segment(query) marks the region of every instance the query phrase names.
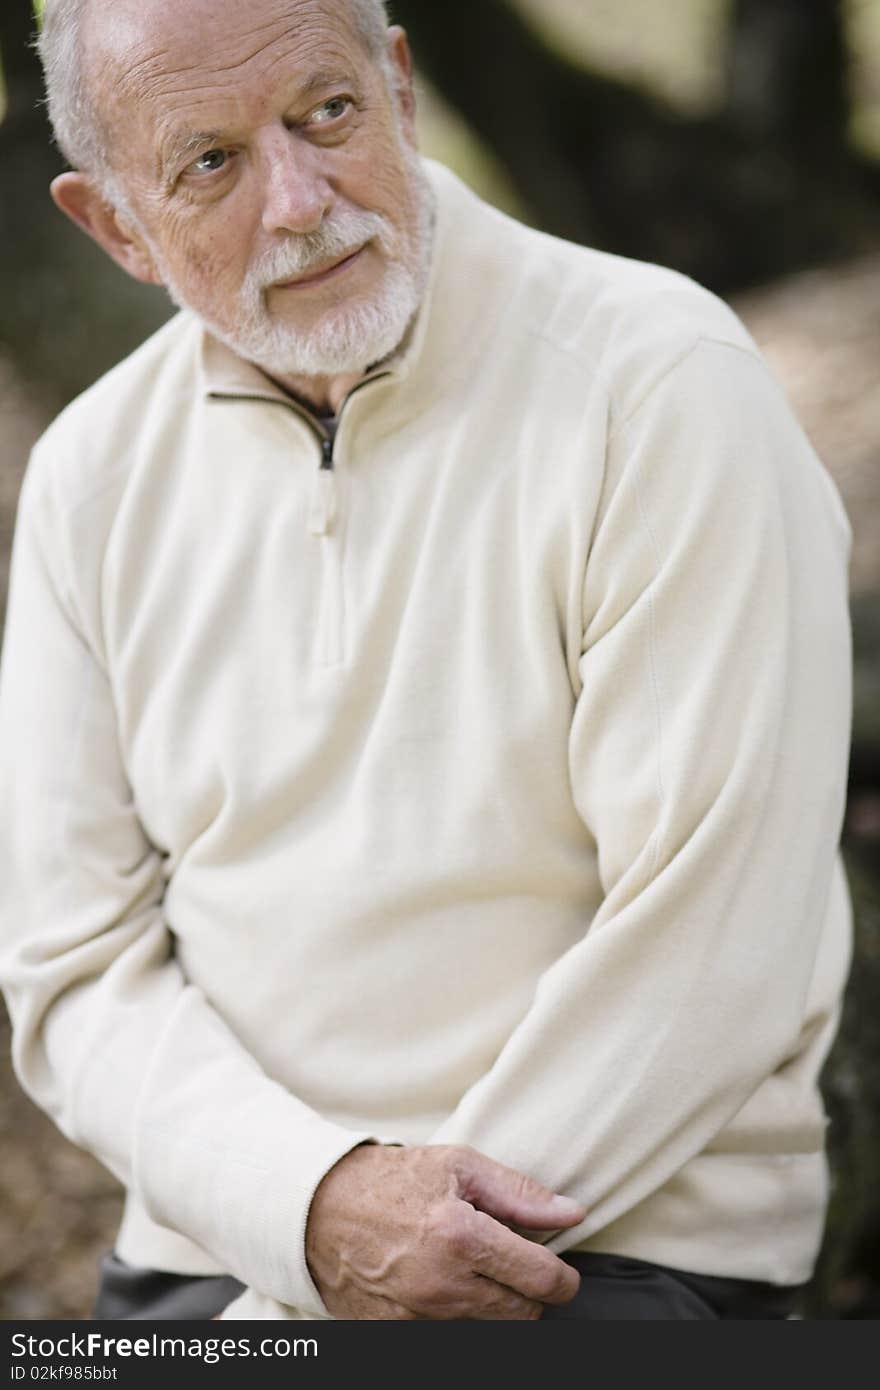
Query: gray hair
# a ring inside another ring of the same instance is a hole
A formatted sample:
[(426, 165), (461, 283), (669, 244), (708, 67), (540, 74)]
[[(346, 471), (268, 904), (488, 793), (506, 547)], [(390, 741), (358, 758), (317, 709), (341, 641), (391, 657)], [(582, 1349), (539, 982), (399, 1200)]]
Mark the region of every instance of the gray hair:
[[(71, 166), (96, 177), (105, 189), (119, 196), (109, 165), (105, 134), (89, 83), (87, 66), (82, 50), (83, 19), (90, 0), (45, 0), (43, 18), (37, 45), (44, 72), (48, 110), (57, 145)], [(388, 20), (386, 0), (348, 0), (358, 32), (368, 51), (379, 61), (388, 77), (388, 69), (384, 62)]]

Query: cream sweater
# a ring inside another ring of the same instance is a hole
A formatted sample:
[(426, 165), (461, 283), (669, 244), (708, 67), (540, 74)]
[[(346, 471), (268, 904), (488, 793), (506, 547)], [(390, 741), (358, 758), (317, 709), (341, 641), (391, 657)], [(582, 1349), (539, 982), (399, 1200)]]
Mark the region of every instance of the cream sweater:
[(743, 327), (723, 304), (679, 275), (555, 241), (507, 220), (433, 165), (440, 212), (432, 285), (406, 356), (345, 403), (329, 478), (316, 429), (283, 394), (181, 315), (65, 411), (36, 446), (21, 498), (0, 689), (0, 952), (20, 1082), (66, 1133), (116, 1173), (130, 1193), (117, 1250), (129, 1262), (191, 1272), (229, 1271), (271, 1301), (269, 1315), (325, 1316), (303, 1256), (310, 1196), (328, 1168), (362, 1138), (468, 1143), (586, 1203), (587, 1220), (549, 1244), (617, 1252), (700, 1272), (795, 1283), (811, 1273), (826, 1204), (825, 1120), (816, 1080), (835, 1028), (849, 952), (848, 897), (837, 854), (851, 713), (846, 578), (849, 529), (838, 497)]

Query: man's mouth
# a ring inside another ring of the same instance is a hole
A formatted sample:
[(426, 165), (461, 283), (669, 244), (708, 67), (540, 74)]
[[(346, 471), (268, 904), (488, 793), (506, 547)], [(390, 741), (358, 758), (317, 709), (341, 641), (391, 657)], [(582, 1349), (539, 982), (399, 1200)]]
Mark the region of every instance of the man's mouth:
[(300, 275), (285, 281), (274, 284), (269, 288), (276, 289), (301, 289), (320, 285), (343, 273), (358, 260), (366, 248), (365, 244), (351, 252), (347, 253), (342, 257), (317, 268), (312, 268)]

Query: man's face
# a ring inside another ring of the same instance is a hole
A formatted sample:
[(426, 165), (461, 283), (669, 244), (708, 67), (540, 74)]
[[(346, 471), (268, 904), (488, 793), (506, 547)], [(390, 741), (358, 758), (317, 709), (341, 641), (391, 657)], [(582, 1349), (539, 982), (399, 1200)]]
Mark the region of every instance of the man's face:
[(157, 0), (115, 0), (112, 12), (101, 5), (98, 51), (105, 50), (113, 91), (102, 93), (113, 173), (159, 276), (177, 302), (188, 306), (241, 355), (276, 374), (320, 376), (360, 371), (397, 348), (424, 292), (430, 245), (430, 198), (416, 153), (405, 39), (393, 31), (389, 44), (389, 77), (365, 47), (342, 0)]

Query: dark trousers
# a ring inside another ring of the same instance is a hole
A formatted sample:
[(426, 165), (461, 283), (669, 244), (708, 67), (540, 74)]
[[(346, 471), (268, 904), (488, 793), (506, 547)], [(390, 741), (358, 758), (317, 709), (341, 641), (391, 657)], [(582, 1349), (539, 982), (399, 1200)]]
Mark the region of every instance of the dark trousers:
[(569, 1252), (561, 1257), (576, 1268), (582, 1276), (578, 1293), (570, 1303), (546, 1308), (541, 1320), (605, 1320), (786, 1319), (797, 1310), (800, 1295), (807, 1286), (778, 1286), (762, 1282), (691, 1273), (622, 1256), (588, 1252)]
[[(777, 1286), (760, 1282), (694, 1274), (622, 1256), (575, 1251), (562, 1257), (582, 1274), (580, 1290), (570, 1304), (546, 1308), (542, 1319), (613, 1320), (786, 1319), (795, 1311), (804, 1286)], [(190, 1276), (130, 1267), (112, 1253), (103, 1258), (94, 1317), (99, 1320), (131, 1319), (150, 1320), (210, 1320), (243, 1292), (243, 1285), (230, 1276)]]

